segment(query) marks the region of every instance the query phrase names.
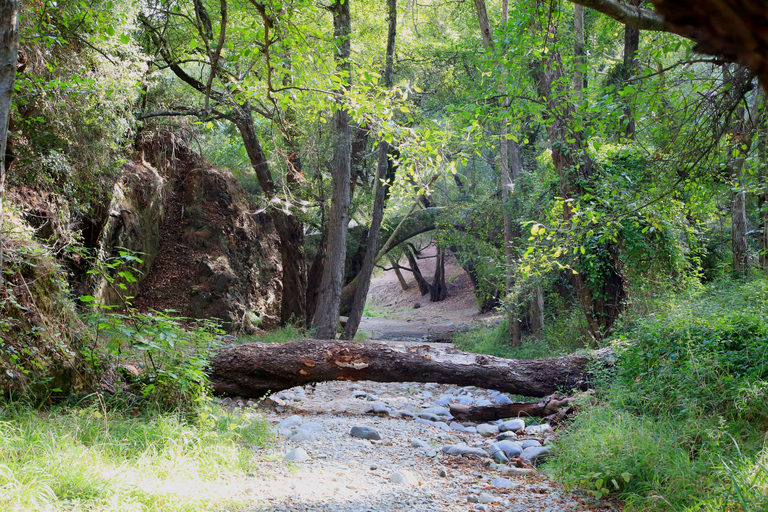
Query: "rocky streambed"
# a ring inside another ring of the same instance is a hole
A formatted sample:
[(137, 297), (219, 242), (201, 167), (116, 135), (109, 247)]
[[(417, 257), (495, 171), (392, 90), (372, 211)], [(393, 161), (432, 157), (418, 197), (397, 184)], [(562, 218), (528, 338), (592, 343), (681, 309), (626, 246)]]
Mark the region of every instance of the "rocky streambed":
[(341, 511), (350, 512), (417, 511), (593, 511), (614, 509), (554, 484), (537, 466), (550, 455), (555, 434), (547, 424), (538, 425), (518, 419), (479, 424), (453, 421), (447, 406), (452, 402), (479, 405), (509, 401), (505, 395), (471, 387), (463, 388), (438, 384), (353, 382), (334, 381), (280, 392), (259, 404), (235, 398), (225, 399), (232, 407), (262, 407), (277, 436), (277, 444), (263, 451), (265, 461), (243, 486), (245, 502), (259, 504), (242, 509), (257, 511)]

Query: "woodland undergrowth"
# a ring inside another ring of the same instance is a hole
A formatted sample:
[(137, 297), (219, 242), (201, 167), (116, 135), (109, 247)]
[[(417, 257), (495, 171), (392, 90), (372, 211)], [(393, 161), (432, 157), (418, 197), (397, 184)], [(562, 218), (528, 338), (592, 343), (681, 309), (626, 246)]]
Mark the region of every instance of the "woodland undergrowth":
[(556, 457), (546, 469), (562, 482), (588, 491), (597, 497), (618, 496), (630, 511), (670, 510), (677, 511), (768, 511), (768, 469), (765, 436), (768, 414), (768, 278), (736, 280), (723, 279), (689, 291), (657, 300), (650, 308), (653, 312), (635, 316), (627, 313), (612, 340), (622, 355), (615, 370), (598, 374), (596, 394), (580, 410), (557, 446)]

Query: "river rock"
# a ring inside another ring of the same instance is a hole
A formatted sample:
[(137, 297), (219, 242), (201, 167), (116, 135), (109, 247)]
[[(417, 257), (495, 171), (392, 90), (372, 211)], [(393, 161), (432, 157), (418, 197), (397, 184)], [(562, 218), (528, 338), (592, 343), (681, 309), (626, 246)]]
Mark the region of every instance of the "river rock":
[(494, 487), (507, 489), (516, 486), (515, 482), (506, 478), (501, 477), (497, 477), (490, 482), (490, 485)]
[(521, 455), (523, 449), (520, 443), (512, 441), (507, 440), (503, 440), (492, 444), (489, 449), (492, 454), (496, 452), (501, 451), (509, 458), (513, 458)]
[(451, 445), (447, 445), (442, 448), (443, 452), (450, 455), (475, 455), (483, 457), (488, 457), (489, 454), (484, 450), (480, 448), (475, 447), (471, 447), (467, 445), (462, 443), (462, 444)]
[(499, 429), (501, 432), (505, 432), (509, 431), (513, 432), (517, 432), (521, 431), (525, 429), (525, 421), (522, 419), (517, 418), (517, 419), (508, 420), (503, 422), (499, 425)]
[(307, 430), (300, 428), (296, 428), (290, 432), (288, 436), (289, 440), (294, 442), (307, 441), (315, 441), (315, 436)]
[(298, 447), (286, 453), (283, 457), (284, 460), (296, 462), (302, 462), (311, 458), (306, 451), (302, 447)]
[(542, 433), (546, 431), (551, 430), (551, 426), (548, 424), (542, 424), (540, 425), (533, 425), (529, 426), (524, 430), (528, 434), (537, 434)]
[(523, 450), (520, 456), (521, 458), (530, 462), (534, 463), (542, 461), (550, 455), (550, 449), (547, 447), (530, 447)]
[(362, 439), (375, 440), (381, 440), (382, 438), (381, 434), (374, 428), (366, 426), (353, 426), (350, 431), (350, 435), (354, 437)]
[(497, 501), (497, 498), (492, 495), (492, 494), (485, 492), (481, 492), (478, 497), (478, 502), (482, 504), (486, 504), (493, 503)]
[(530, 439), (522, 442), (522, 448), (524, 449), (532, 447), (538, 447), (542, 446), (540, 442), (536, 440)]
[(289, 417), (278, 423), (278, 427), (286, 429), (290, 428), (297, 427), (302, 424), (303, 420), (300, 416), (294, 415)]
[(404, 470), (399, 470), (389, 475), (389, 479), (392, 483), (399, 484), (415, 485), (419, 482), (414, 475), (410, 471)]
[(485, 437), (489, 437), (497, 435), (499, 432), (499, 427), (497, 426), (486, 423), (477, 425), (476, 429), (479, 434)]

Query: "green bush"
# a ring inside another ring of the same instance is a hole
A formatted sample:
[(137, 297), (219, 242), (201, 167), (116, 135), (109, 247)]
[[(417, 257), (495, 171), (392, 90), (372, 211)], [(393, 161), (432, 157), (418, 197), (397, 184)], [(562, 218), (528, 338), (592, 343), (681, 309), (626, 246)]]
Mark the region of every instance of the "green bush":
[[(598, 405), (585, 405), (561, 441), (549, 469), (565, 483), (591, 491), (605, 491), (622, 496), (628, 510), (667, 510), (758, 511), (768, 509), (765, 498), (768, 481), (763, 445), (768, 414), (768, 281), (763, 277), (750, 281), (722, 281), (658, 302), (654, 314), (624, 322), (614, 340), (622, 354), (615, 371), (597, 392)], [(615, 479), (618, 485), (605, 485)], [(628, 483), (622, 475), (630, 475)]]

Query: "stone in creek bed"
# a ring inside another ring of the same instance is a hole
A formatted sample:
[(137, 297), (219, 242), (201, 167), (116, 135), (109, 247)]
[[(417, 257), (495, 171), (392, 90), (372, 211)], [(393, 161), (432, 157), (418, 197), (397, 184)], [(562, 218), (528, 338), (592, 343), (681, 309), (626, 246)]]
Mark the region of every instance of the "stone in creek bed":
[(502, 432), (510, 431), (517, 432), (525, 429), (525, 421), (521, 419), (513, 419), (504, 422), (499, 425), (499, 430)]
[(534, 463), (542, 461), (547, 458), (550, 454), (550, 449), (547, 447), (531, 447), (524, 449), (520, 457), (525, 460)]
[(491, 425), (486, 423), (477, 425), (476, 429), (479, 434), (485, 437), (489, 437), (497, 435), (499, 432), (499, 427), (495, 425)]
[(480, 448), (472, 447), (465, 444), (457, 444), (455, 445), (447, 445), (442, 448), (443, 452), (450, 455), (477, 455), (483, 457), (488, 457), (488, 453), (484, 450)]
[(289, 428), (296, 427), (302, 424), (303, 420), (299, 415), (293, 415), (280, 422), (277, 426), (281, 428)]
[(503, 394), (499, 394), (492, 398), (494, 402), (499, 405), (503, 405), (512, 404), (513, 402), (507, 395)]
[(486, 399), (480, 399), (476, 401), (475, 405), (478, 406), (489, 406), (493, 405), (492, 402)]
[(514, 440), (518, 437), (515, 433), (510, 431), (505, 431), (507, 432), (501, 432), (497, 437), (497, 441), (507, 440), (509, 439)]
[(425, 442), (415, 438), (411, 440), (411, 446), (415, 448), (427, 448), (430, 446)]
[(419, 418), (433, 422), (440, 421), (440, 419), (436, 414), (429, 412), (421, 412), (417, 414)]
[(551, 426), (548, 424), (542, 424), (540, 425), (534, 425), (528, 426), (525, 430), (527, 434), (534, 434), (541, 433), (546, 431), (551, 430)]
[(323, 428), (321, 424), (317, 422), (306, 422), (308, 423), (303, 423), (300, 427), (300, 428), (310, 432), (319, 432), (323, 430)]
[(350, 431), (350, 435), (361, 439), (376, 440), (381, 440), (382, 438), (381, 434), (374, 428), (366, 426), (353, 426)]
[(303, 448), (299, 447), (286, 453), (283, 457), (284, 460), (298, 462), (302, 462), (310, 459), (310, 458), (306, 451)]
[(439, 416), (445, 416), (451, 418), (452, 418), (452, 416), (449, 409), (445, 407), (431, 407), (426, 409), (425, 410), (426, 413), (430, 413)]
[(401, 470), (393, 473), (389, 475), (389, 479), (392, 483), (399, 484), (415, 485), (419, 482), (414, 475), (409, 471), (405, 470)]
[(501, 451), (509, 458), (517, 457), (522, 453), (523, 449), (520, 443), (512, 441), (507, 440), (503, 440), (492, 444), (489, 449), (492, 455), (496, 452)]
[(501, 467), (500, 472), (504, 475), (526, 475), (531, 474), (535, 471), (531, 468), (519, 468), (511, 466), (506, 466), (502, 468)]
[(370, 407), (370, 408), (365, 411), (366, 413), (381, 414), (389, 415), (390, 411), (383, 402), (373, 402)]
[(491, 481), (490, 485), (494, 487), (503, 488), (507, 489), (516, 486), (515, 482), (506, 478), (498, 477)]
[(366, 398), (367, 394), (365, 391), (359, 390), (354, 390), (352, 394), (353, 394), (353, 397), (362, 399)]
[(522, 448), (525, 449), (531, 447), (538, 447), (542, 446), (540, 442), (536, 440), (529, 439), (522, 442)]
[(452, 430), (455, 430), (461, 432), (466, 432), (466, 427), (460, 423), (454, 421), (454, 422), (449, 423), (451, 424), (449, 425)]
[(291, 441), (295, 442), (306, 441), (315, 441), (315, 436), (307, 430), (302, 428), (298, 428), (292, 431), (291, 431), (288, 437)]
[(484, 504), (488, 504), (497, 501), (497, 498), (495, 497), (491, 494), (486, 492), (482, 492), (478, 497), (478, 502)]

